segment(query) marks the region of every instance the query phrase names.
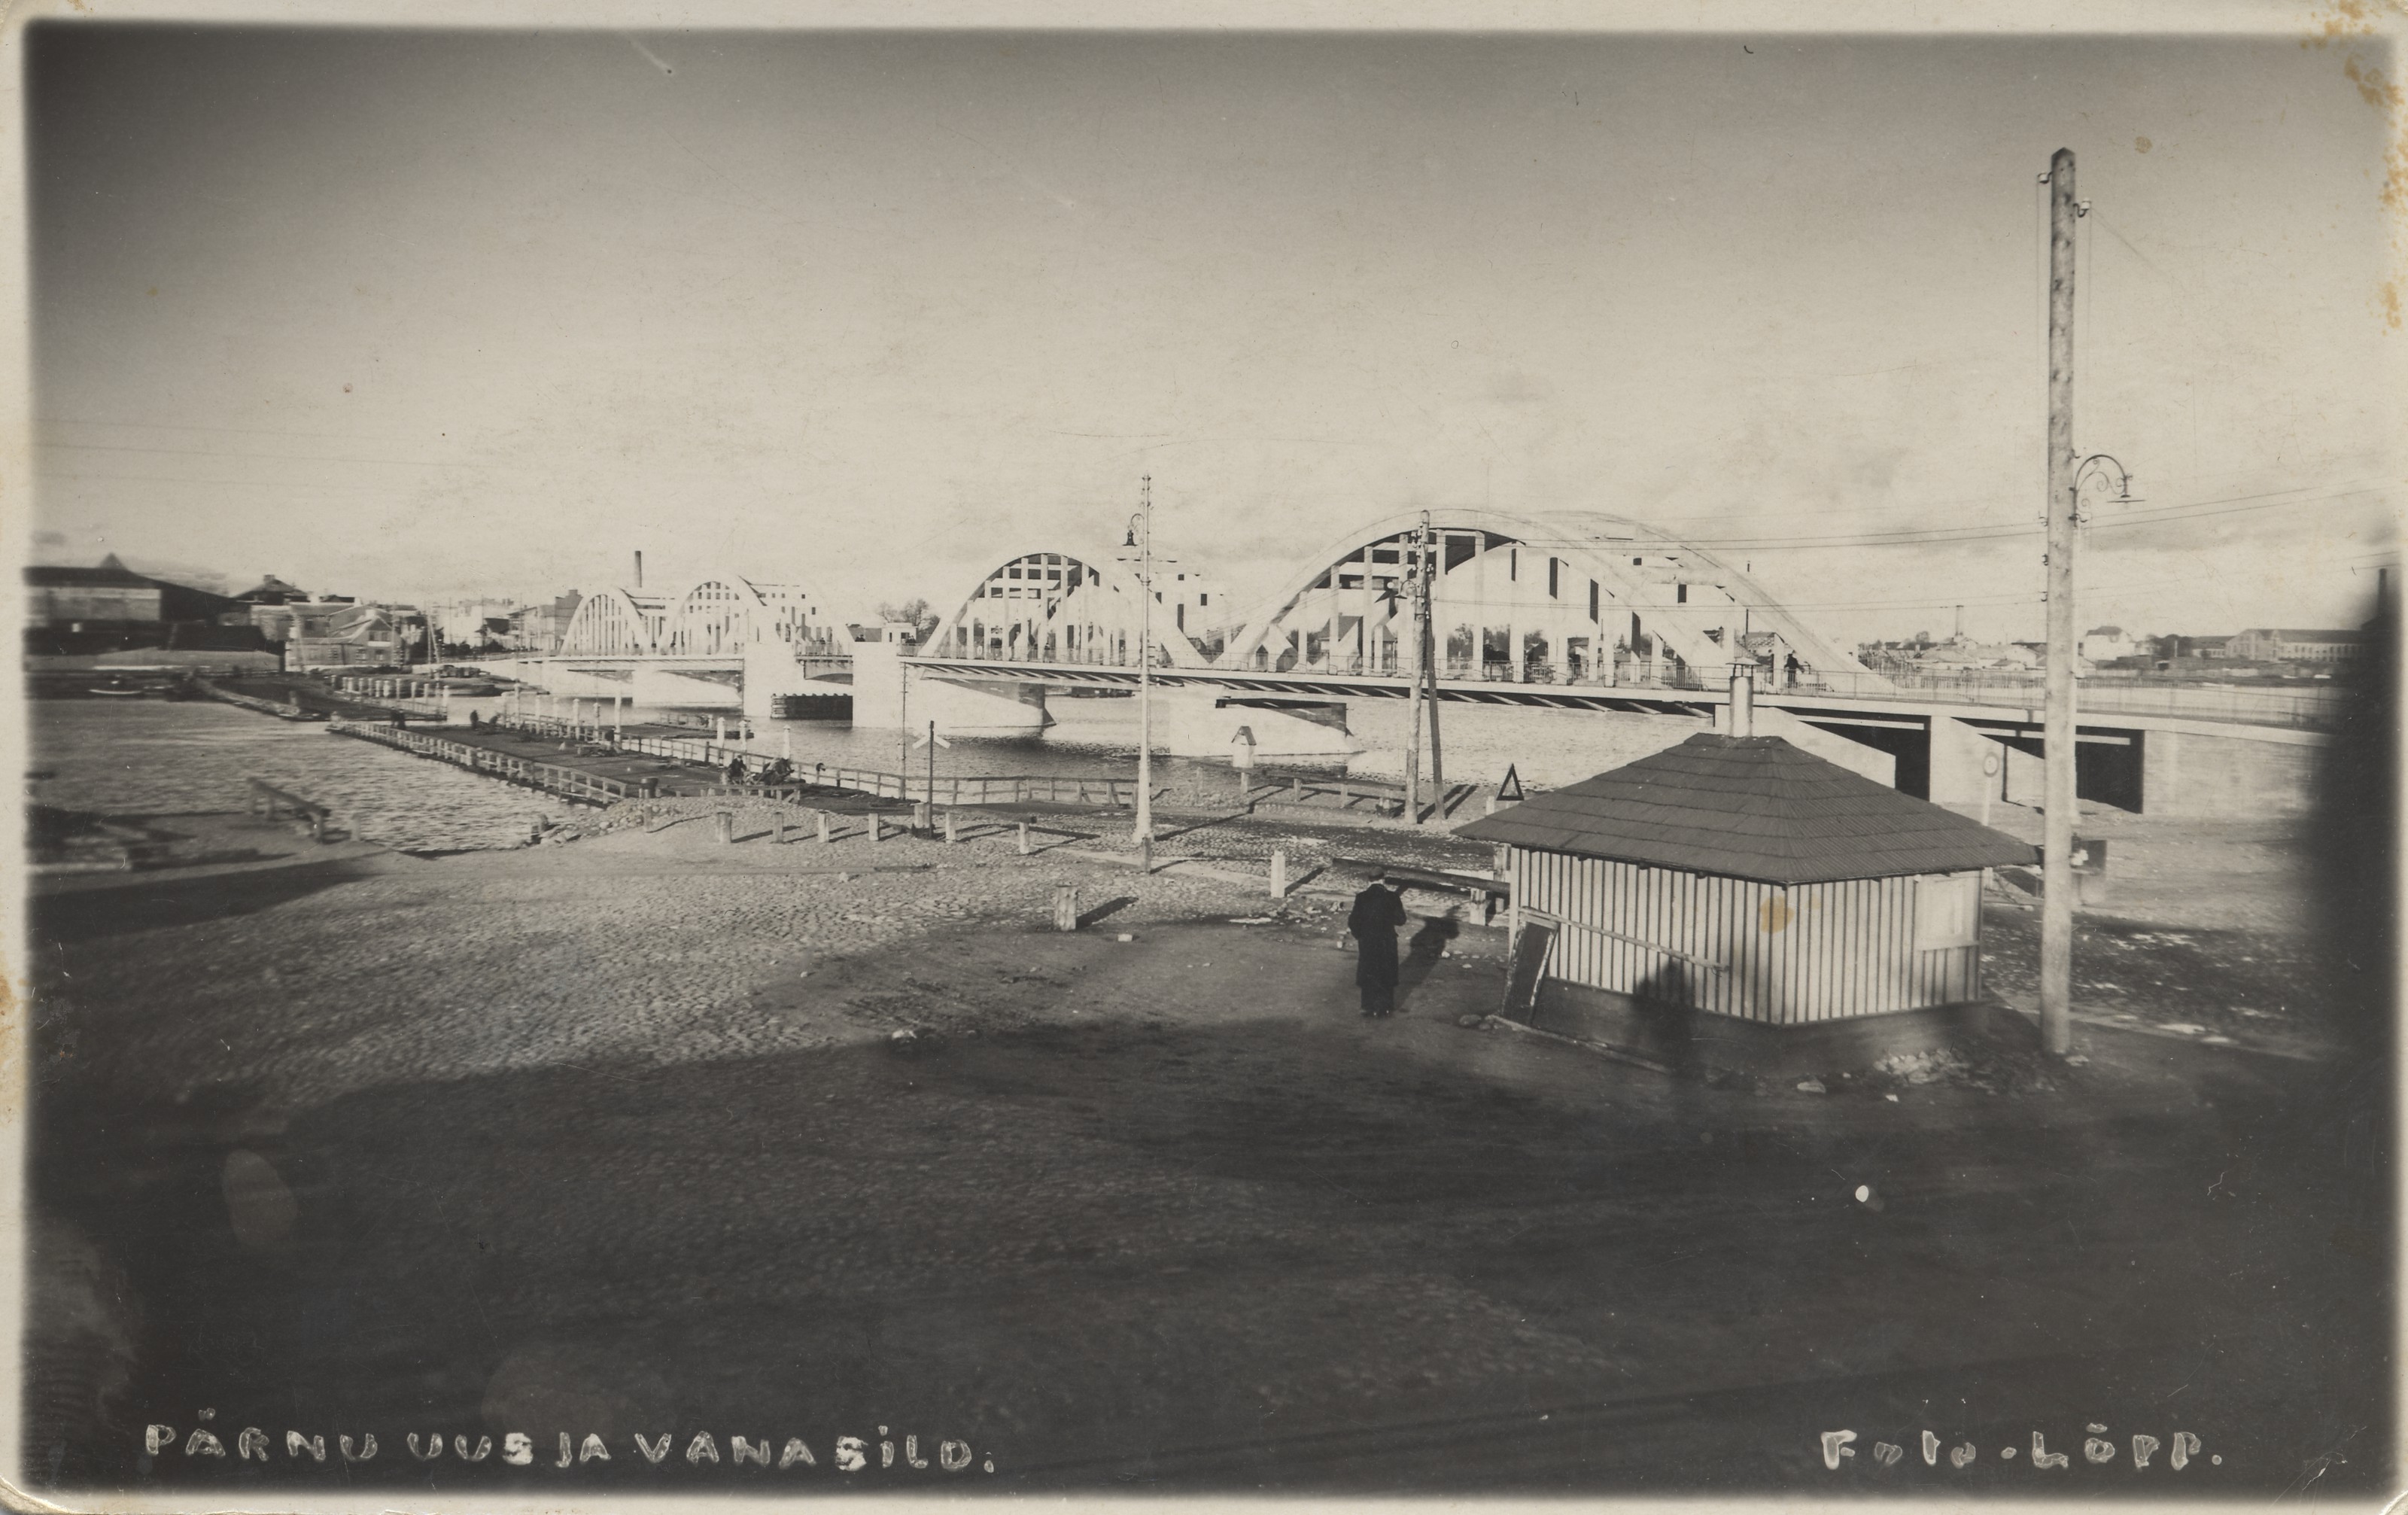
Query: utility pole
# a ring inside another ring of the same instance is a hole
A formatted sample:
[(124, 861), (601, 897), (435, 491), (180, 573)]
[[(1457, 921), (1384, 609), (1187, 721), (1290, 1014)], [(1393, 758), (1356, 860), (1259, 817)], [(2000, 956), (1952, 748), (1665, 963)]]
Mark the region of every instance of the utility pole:
[(2076, 629), (2073, 563), (2078, 507), (2076, 462), (2072, 443), (2076, 197), (2075, 157), (2070, 149), (2057, 150), (2047, 177), (2050, 189), (2048, 382), (2046, 445), (2046, 657), (2044, 688), (2043, 884), (2040, 986), (2042, 1036), (2046, 1052), (2062, 1057), (2070, 1051), (2071, 957), (2073, 927), (2072, 831), (2077, 791), (2074, 658)]
[(1421, 574), (1420, 618), (1424, 628), (1422, 642), (1429, 730), (1430, 777), (1434, 808), (1443, 810), (1446, 789), (1443, 774), (1439, 700), (1440, 633), (1433, 612), (1436, 579), (1443, 571), (1442, 544), (1436, 542), (1432, 535), (1429, 512), (1424, 512), (1421, 526)]
[(1151, 844), (1154, 835), (1151, 802), (1151, 605), (1153, 601), (1151, 550), (1152, 504), (1151, 499), (1151, 475), (1141, 476), (1141, 499), (1138, 525), (1140, 537), (1140, 723), (1138, 786), (1134, 838), (1140, 846), (1141, 865), (1150, 870)]
[(1410, 824), (1419, 826), (1421, 819), (1420, 756), (1424, 671), (1424, 639), (1426, 622), (1421, 580), (1424, 564), (1425, 526), (1414, 530), (1409, 554), (1400, 554), (1405, 578), (1403, 588), (1410, 602), (1408, 676), (1408, 737), (1405, 758), (1406, 816)]

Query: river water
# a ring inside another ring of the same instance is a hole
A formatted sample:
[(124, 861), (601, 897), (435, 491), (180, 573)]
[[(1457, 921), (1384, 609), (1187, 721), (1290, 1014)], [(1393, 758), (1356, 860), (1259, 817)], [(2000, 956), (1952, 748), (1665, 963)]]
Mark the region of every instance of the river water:
[(361, 836), (385, 845), (417, 852), (519, 845), (527, 838), (535, 816), (565, 817), (566, 803), (529, 789), (361, 741), (329, 734), (317, 724), (289, 722), (227, 705), (205, 701), (62, 700), (30, 701), (33, 769), (52, 775), (32, 781), (33, 799), (64, 808), (121, 816), (242, 811), (252, 776), (354, 817)]
[[(1440, 713), (1446, 775), (1454, 782), (1497, 783), (1511, 767), (1524, 782), (1544, 788), (1568, 785), (1674, 744), (1708, 726), (1696, 719), (1448, 702)], [(1020, 738), (952, 738), (937, 754), (938, 775), (1060, 775), (1133, 771), (1140, 725), (1135, 699), (1082, 699), (1054, 695), (1046, 704), (1054, 725), (1041, 735)], [(780, 721), (757, 729), (750, 748), (767, 758), (790, 753), (804, 767), (815, 762), (894, 772), (907, 752), (914, 773), (924, 772), (928, 753), (893, 729), (855, 729), (842, 722)], [(1358, 700), (1347, 704), (1348, 730), (1366, 750), (1350, 759), (1283, 762), (1277, 768), (1401, 779), (1409, 709), (1403, 700)], [(1226, 760), (1167, 758), (1157, 750), (1156, 762), (1174, 774), (1197, 766), (1226, 772)], [(652, 713), (639, 706), (625, 716), (631, 726)], [(499, 701), (477, 701), (480, 714), (492, 714)], [(468, 705), (459, 703), (452, 717), (465, 722)]]
[[(71, 700), (31, 702), (35, 768), (53, 774), (33, 784), (34, 799), (67, 808), (117, 815), (241, 810), (251, 776), (354, 815), (363, 835), (410, 851), (519, 845), (534, 817), (568, 815), (565, 801), (383, 747), (214, 702)], [(1441, 714), (1447, 776), (1456, 782), (1497, 783), (1510, 765), (1524, 782), (1542, 788), (1569, 784), (1674, 743), (1703, 726), (1684, 719), (1451, 704)], [(937, 775), (1125, 773), (1133, 772), (1140, 723), (1135, 700), (1056, 698), (1048, 703), (1056, 724), (1041, 736), (1019, 739), (955, 739), (934, 754)], [(894, 770), (905, 751), (899, 734), (828, 722), (795, 721), (771, 723), (751, 744), (766, 758), (791, 748), (797, 762)], [(1401, 777), (1407, 708), (1403, 700), (1360, 700), (1349, 705), (1348, 727), (1368, 750), (1343, 766), (1354, 775)], [(1227, 770), (1226, 762), (1158, 757), (1156, 767), (1172, 783), (1190, 769)], [(913, 772), (925, 772), (929, 752), (908, 749)]]

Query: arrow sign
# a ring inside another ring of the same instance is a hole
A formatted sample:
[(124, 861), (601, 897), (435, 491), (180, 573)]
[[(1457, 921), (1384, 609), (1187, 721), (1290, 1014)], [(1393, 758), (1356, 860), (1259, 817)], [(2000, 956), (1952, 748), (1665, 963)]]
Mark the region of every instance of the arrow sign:
[[(939, 735), (933, 737), (937, 746), (949, 748), (953, 744), (948, 740)], [(929, 746), (929, 737), (924, 736), (912, 743), (914, 750)]]

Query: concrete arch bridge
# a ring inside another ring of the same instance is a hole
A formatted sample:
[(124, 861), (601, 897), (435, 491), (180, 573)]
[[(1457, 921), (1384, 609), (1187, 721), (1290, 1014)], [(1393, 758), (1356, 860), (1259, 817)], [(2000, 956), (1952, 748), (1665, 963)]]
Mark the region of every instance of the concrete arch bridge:
[[(1792, 613), (1737, 565), (1638, 522), (1597, 512), (1522, 512), (1458, 507), (1429, 512), (1428, 557), (1439, 699), (1452, 705), (1500, 704), (1681, 716), (1721, 725), (1734, 663), (1756, 669), (1757, 727), (1909, 792), (1947, 801), (2030, 801), (2038, 795), (2039, 691), (1901, 689)], [(1414, 550), (1423, 512), (1396, 512), (1329, 539), (1243, 617), (1225, 618), (1156, 571), (1152, 679), (1159, 690), (1155, 729), (1169, 751), (1202, 756), (1336, 758), (1362, 750), (1345, 728), (1345, 701), (1406, 696)], [(892, 726), (903, 717), (887, 692), (910, 679), (912, 720), (968, 733), (1041, 730), (1047, 688), (1132, 688), (1139, 681), (1140, 587), (1124, 555), (1021, 554), (984, 574), (920, 648), (885, 650), (894, 670), (857, 677), (856, 723)], [(2207, 813), (2235, 801), (2303, 805), (2319, 733), (2162, 710), (2085, 711), (2079, 755), (2085, 799), (2128, 808)]]
[[(1431, 512), (1426, 555), (1442, 700), (1684, 713), (1725, 684), (1733, 658), (1758, 662), (1767, 679), (1814, 686), (1833, 676), (1880, 682), (1848, 653), (1799, 621), (1738, 568), (1634, 522), (1598, 512), (1517, 513), (1482, 508)], [(1403, 697), (1407, 687), (1414, 543), (1425, 517), (1407, 511), (1369, 521), (1311, 551), (1283, 585), (1240, 619), (1211, 614), (1156, 570), (1154, 671), (1169, 694), (1164, 729), (1174, 750), (1218, 754), (1249, 743), (1263, 756), (1327, 756), (1359, 750), (1344, 731), (1342, 699)], [(1142, 588), (1127, 561), (1050, 552), (1021, 555), (987, 572), (904, 664), (976, 698), (929, 693), (930, 713), (974, 729), (1038, 729), (1043, 686), (1127, 687), (1137, 683)], [(867, 723), (886, 714), (864, 696), (855, 717)]]
[(667, 593), (618, 585), (583, 599), (554, 650), (524, 675), (553, 693), (572, 698), (630, 697), (641, 704), (737, 709), (765, 718), (776, 698), (799, 694), (843, 695), (850, 681), (853, 630), (812, 588), (796, 583), (767, 583), (723, 571), (693, 580)]

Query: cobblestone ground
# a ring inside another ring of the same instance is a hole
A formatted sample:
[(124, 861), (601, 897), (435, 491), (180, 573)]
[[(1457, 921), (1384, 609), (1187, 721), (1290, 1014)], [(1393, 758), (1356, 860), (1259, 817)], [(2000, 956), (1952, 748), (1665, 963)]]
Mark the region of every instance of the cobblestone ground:
[[(552, 847), (196, 878), (182, 893), (64, 895), (39, 911), (32, 1464), (59, 1484), (187, 1486), (251, 1504), (289, 1486), (585, 1494), (839, 1481), (840, 1436), (862, 1440), (862, 1482), (995, 1489), (1991, 1489), (2277, 1492), (2321, 1457), (2326, 1488), (2376, 1473), (2364, 1421), (2388, 1288), (2361, 1142), (2321, 1097), (2329, 1066), (2099, 1029), (2045, 1091), (1840, 1081), (1826, 1094), (1681, 1084), (1550, 1044), (1456, 1024), (1499, 992), (1497, 933), (1425, 894), (1400, 1020), (1361, 1021), (1336, 931), (1349, 878), (1276, 916), (1260, 886), (1135, 871), (1062, 851), (1023, 858), (1009, 839), (720, 844), (700, 819), (649, 830), (658, 817)], [(2187, 1471), (2088, 1464), (2080, 1448), (2088, 1424), (2202, 1442)], [(1983, 1449), (1971, 1468), (1875, 1457), (1925, 1429)], [(185, 1451), (207, 1427), (234, 1450), (246, 1425), (268, 1434), (265, 1461)], [(2076, 1457), (2061, 1473), (1999, 1457), (2038, 1433)], [(810, 1451), (781, 1469), (735, 1462), (735, 1436)], [(1865, 1455), (1827, 1472), (1818, 1433), (1858, 1428)], [(1051, 931), (1052, 889), (1078, 884), (1086, 930)], [(1232, 859), (1297, 830), (1226, 830)], [(374, 1432), (377, 1457), (346, 1463), (337, 1437)], [(408, 1436), (463, 1438), (423, 1463)]]

